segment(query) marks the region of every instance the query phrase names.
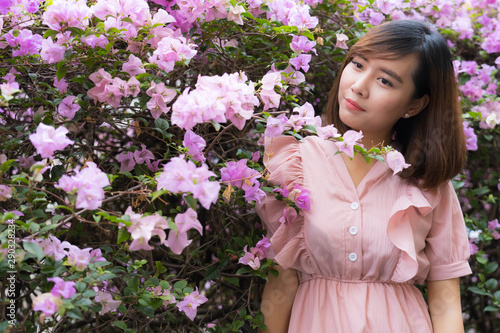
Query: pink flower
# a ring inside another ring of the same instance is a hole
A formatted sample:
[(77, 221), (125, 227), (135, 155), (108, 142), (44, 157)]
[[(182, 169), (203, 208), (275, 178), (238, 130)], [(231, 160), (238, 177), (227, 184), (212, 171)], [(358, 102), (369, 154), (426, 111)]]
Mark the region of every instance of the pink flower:
[(412, 165), (405, 163), (405, 162), (404, 156), (398, 151), (396, 150), (392, 150), (385, 154), (385, 160), (387, 164), (393, 171), (394, 175), (400, 172), (404, 169)]
[(58, 89), (61, 94), (63, 94), (67, 92), (68, 85), (67, 81), (63, 78), (60, 80), (57, 79), (57, 75), (55, 78), (54, 76), (54, 81), (53, 85)]
[(294, 202), (297, 206), (300, 209), (309, 210), (310, 208), (310, 201), (309, 197), (310, 191), (303, 189), (300, 185), (296, 184), (293, 189), (288, 195), (288, 198)]
[(246, 12), (244, 7), (240, 5), (236, 5), (234, 8), (232, 5), (229, 7), (229, 11), (227, 19), (236, 23), (239, 25), (243, 25), (243, 20), (241, 16), (241, 14)]
[(290, 47), (295, 53), (299, 54), (303, 52), (303, 53), (307, 53), (312, 50), (316, 55), (316, 51), (314, 48), (316, 44), (316, 42), (315, 41), (311, 41), (305, 36), (298, 36), (294, 35)]
[(46, 61), (50, 64), (59, 62), (60, 61), (64, 58), (64, 54), (67, 48), (67, 47), (58, 44), (53, 42), (51, 38), (46, 38), (48, 39), (43, 39), (40, 54), (42, 59)]
[(122, 153), (116, 156), (117, 162), (118, 160), (121, 164), (120, 168), (120, 172), (129, 172), (133, 170), (135, 166), (134, 155), (134, 154), (130, 151), (126, 153)]
[(184, 136), (183, 144), (188, 150), (187, 154), (192, 156), (195, 161), (205, 162), (206, 159), (202, 152), (206, 145), (206, 141), (200, 136), (199, 136), (192, 131), (191, 130), (187, 130)]
[(288, 120), (286, 116), (282, 114), (277, 117), (271, 117), (273, 116), (268, 117), (267, 122), (266, 129), (264, 133), (265, 136), (270, 137), (279, 137), (284, 131), (285, 130), (285, 126)]
[(66, 282), (62, 278), (58, 277), (54, 277), (52, 278), (48, 278), (47, 280), (55, 283), (51, 291), (51, 294), (57, 297), (58, 296), (62, 297), (66, 299), (70, 299), (72, 297), (76, 294), (75, 283), (74, 281), (70, 281)]
[(0, 202), (5, 201), (6, 201), (12, 197), (12, 190), (9, 186), (5, 185), (0, 185)]
[(309, 69), (309, 63), (311, 60), (311, 55), (309, 54), (301, 54), (298, 56), (290, 59), (289, 62), (296, 70), (300, 70), (301, 68), (306, 73)]
[(100, 35), (98, 38), (97, 36), (92, 34), (92, 35), (87, 36), (81, 38), (81, 41), (92, 48), (93, 49), (97, 46), (101, 48), (105, 49), (107, 45), (109, 42), (105, 35)]
[(298, 215), (296, 210), (292, 207), (288, 206), (286, 206), (283, 211), (283, 215), (282, 216), (279, 220), (279, 222), (283, 224), (288, 226), (289, 225), (296, 219)]
[(488, 222), (488, 228), (490, 231), (494, 231), (498, 228), (500, 228), (500, 223), (499, 225), (498, 219), (494, 219), (494, 220)]
[(177, 231), (171, 230), (169, 234), (168, 238), (164, 245), (168, 246), (175, 254), (181, 254), (184, 248), (188, 246), (191, 242), (191, 240), (188, 240), (187, 233), (188, 230), (193, 228), (197, 230), (201, 234), (203, 234), (203, 228), (197, 218), (197, 213), (193, 209), (189, 208), (186, 212), (181, 214), (177, 214), (175, 218), (175, 223), (177, 227)]
[(477, 253), (479, 249), (478, 246), (474, 243), (474, 239), (469, 239), (469, 242), (470, 254), (473, 255)]
[(330, 138), (335, 138), (340, 137), (340, 135), (337, 130), (334, 126), (335, 125), (331, 124), (326, 126), (317, 128), (317, 133), (319, 137), (324, 139), (326, 140)]
[(348, 36), (342, 33), (340, 34), (336, 34), (337, 40), (336, 45), (334, 45), (338, 48), (344, 49), (348, 49), (348, 47), (346, 43), (348, 39)]
[(122, 302), (123, 301), (115, 300), (113, 297), (109, 292), (98, 291), (96, 296), (95, 296), (94, 300), (102, 305), (102, 309), (98, 313), (102, 315), (104, 314), (115, 310), (119, 307)]
[(123, 64), (122, 69), (122, 71), (126, 72), (131, 76), (133, 77), (139, 74), (143, 73), (147, 72), (146, 71), (140, 58), (137, 57), (132, 54), (129, 55), (129, 60)]
[(247, 246), (245, 246), (244, 249), (245, 253), (243, 257), (240, 258), (238, 262), (242, 264), (249, 265), (252, 269), (256, 270), (260, 268), (260, 258), (250, 251), (249, 253), (247, 250)]
[(478, 149), (477, 142), (477, 137), (472, 127), (469, 127), (469, 123), (467, 121), (463, 121), (463, 126), (466, 138), (466, 144), (467, 150), (469, 150), (474, 151)]
[(51, 316), (56, 313), (59, 307), (63, 306), (63, 304), (60, 296), (55, 296), (51, 293), (43, 293), (33, 299), (33, 303), (32, 303), (34, 311), (42, 311), (45, 316)]
[(185, 297), (182, 301), (178, 302), (176, 306), (179, 310), (184, 312), (188, 318), (192, 320), (196, 317), (197, 311), (197, 307), (209, 300), (203, 295), (198, 292), (197, 286), (195, 291)]
[(137, 164), (142, 164), (147, 161), (154, 159), (154, 156), (152, 152), (148, 150), (144, 144), (141, 145), (141, 150), (136, 150), (134, 153), (134, 158)]
[(339, 141), (335, 142), (340, 151), (346, 153), (349, 157), (353, 158), (354, 156), (354, 146), (356, 145), (360, 145), (362, 144), (358, 142), (363, 136), (362, 131), (357, 132), (352, 130), (347, 130), (342, 137), (343, 137), (343, 141)]
[(30, 140), (42, 158), (54, 158), (54, 152), (57, 150), (63, 150), (67, 146), (73, 144), (74, 142), (66, 137), (66, 134), (69, 132), (67, 128), (61, 126), (56, 129), (54, 127), (40, 123), (37, 128), (36, 132), (28, 136)]
[(79, 271), (83, 271), (87, 267), (90, 262), (91, 258), (90, 254), (91, 248), (80, 249), (75, 246), (73, 246), (69, 249), (67, 259), (69, 265), (76, 268)]
[(73, 102), (77, 98), (74, 96), (66, 96), (59, 105), (58, 110), (59, 114), (71, 120), (73, 119), (75, 114), (80, 108), (79, 104)]

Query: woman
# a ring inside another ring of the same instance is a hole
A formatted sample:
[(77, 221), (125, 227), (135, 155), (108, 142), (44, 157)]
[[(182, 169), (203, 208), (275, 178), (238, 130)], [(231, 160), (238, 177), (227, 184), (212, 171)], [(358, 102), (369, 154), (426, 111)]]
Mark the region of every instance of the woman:
[[(389, 145), (399, 150), (411, 166), (395, 176), (385, 163), (374, 160), (367, 164), (359, 154), (351, 159), (344, 154), (335, 154), (338, 150), (334, 143), (317, 137), (309, 137), (300, 143), (292, 137), (266, 138), (267, 165), (271, 183), (284, 185), (291, 189), (297, 184), (310, 191), (311, 208), (289, 225), (279, 223), (285, 205), (270, 195), (257, 208), (271, 239), (273, 255), (279, 272), (277, 277), (270, 275), (263, 294), (262, 309), (269, 332), (340, 332), (395, 332), (463, 332), (460, 298), (459, 277), (470, 274), (468, 240), (460, 206), (450, 181), (463, 167), (466, 151), (454, 72), (449, 50), (444, 38), (421, 23), (413, 21), (394, 21), (373, 28), (353, 46), (331, 91), (325, 118), (342, 133), (352, 129), (363, 132), (362, 144), (366, 147)], [(427, 284), (427, 302), (414, 284)]]

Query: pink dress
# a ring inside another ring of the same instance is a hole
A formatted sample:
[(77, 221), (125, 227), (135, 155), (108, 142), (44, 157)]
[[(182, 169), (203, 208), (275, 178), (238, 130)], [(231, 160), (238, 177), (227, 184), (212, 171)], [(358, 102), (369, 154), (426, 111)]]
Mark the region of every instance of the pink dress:
[(285, 269), (292, 268), (298, 272), (299, 286), (293, 305), (289, 332), (306, 333), (356, 333), (367, 332), (400, 333), (433, 332), (427, 305), (421, 293), (413, 284), (423, 284), (427, 280), (440, 280), (454, 278), (470, 274), (468, 240), (463, 217), (457, 197), (450, 182), (433, 191), (422, 191), (394, 174), (385, 163), (377, 161), (357, 187), (353, 183), (346, 166), (334, 143), (317, 137), (307, 137), (302, 143), (291, 137), (284, 136), (276, 138), (267, 138), (265, 159), (270, 175), (269, 181), (274, 184), (283, 184), (290, 189), (297, 183), (310, 191), (311, 209), (304, 212), (289, 226), (279, 223), (285, 204), (268, 195), (256, 208), (268, 232), (272, 246), (271, 257)]

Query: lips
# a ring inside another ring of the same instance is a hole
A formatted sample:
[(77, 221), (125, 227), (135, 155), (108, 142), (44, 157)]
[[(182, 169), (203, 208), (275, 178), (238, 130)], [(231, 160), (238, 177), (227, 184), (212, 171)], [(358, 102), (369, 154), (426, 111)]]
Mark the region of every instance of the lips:
[(361, 106), (352, 100), (347, 98), (345, 99), (346, 107), (349, 109), (357, 111), (365, 111)]

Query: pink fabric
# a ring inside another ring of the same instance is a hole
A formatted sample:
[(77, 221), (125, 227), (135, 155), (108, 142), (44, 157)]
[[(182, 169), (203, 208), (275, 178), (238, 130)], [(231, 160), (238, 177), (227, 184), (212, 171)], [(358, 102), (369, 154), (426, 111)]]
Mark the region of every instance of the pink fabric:
[(383, 162), (376, 162), (356, 189), (335, 144), (317, 137), (309, 137), (299, 143), (293, 136), (266, 139), (266, 155), (264, 159), (270, 175), (269, 182), (276, 184), (284, 184), (290, 189), (297, 183), (310, 191), (311, 210), (302, 213), (291, 225), (285, 226), (278, 221), (285, 205), (270, 195), (256, 208), (268, 232), (275, 261), (285, 269), (292, 268), (298, 271), (300, 284), (293, 306), (289, 332), (337, 332), (341, 333), (374, 332), (433, 332), (426, 304), (420, 292), (413, 284), (423, 284), (427, 280), (440, 280), (463, 276), (472, 273), (468, 264), (469, 248), (465, 225), (457, 197), (449, 182), (435, 191), (423, 191), (397, 176)]

